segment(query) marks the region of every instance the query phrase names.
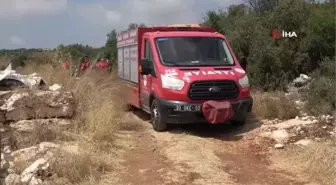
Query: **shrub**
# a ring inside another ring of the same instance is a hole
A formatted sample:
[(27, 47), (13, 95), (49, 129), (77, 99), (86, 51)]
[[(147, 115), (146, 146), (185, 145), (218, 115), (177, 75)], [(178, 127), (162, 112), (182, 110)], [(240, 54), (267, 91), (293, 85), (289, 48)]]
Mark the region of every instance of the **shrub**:
[(305, 98), (307, 99), (306, 110), (310, 113), (315, 115), (323, 113), (333, 114), (335, 110), (336, 106), (335, 104), (336, 100), (335, 88), (336, 90), (335, 81), (335, 57), (331, 59), (326, 57), (321, 64), (320, 69), (316, 71), (312, 74), (313, 80), (310, 85), (308, 90), (305, 94)]
[(283, 93), (281, 92), (265, 92), (257, 91), (252, 94), (254, 101), (253, 110), (253, 114), (256, 118), (261, 119), (276, 119), (274, 118), (283, 119), (288, 119), (295, 118), (298, 114), (299, 116), (299, 111), (296, 107), (292, 100)]

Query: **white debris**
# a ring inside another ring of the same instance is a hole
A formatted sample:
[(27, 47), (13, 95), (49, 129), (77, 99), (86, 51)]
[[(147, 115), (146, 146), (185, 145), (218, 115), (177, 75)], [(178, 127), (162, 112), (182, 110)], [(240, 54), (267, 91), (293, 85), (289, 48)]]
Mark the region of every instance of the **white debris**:
[(39, 87), (42, 82), (44, 82), (42, 78), (36, 73), (35, 73), (28, 75), (24, 75), (18, 74), (14, 69), (13, 71), (10, 63), (7, 68), (5, 70), (1, 71), (0, 72), (0, 81), (8, 79), (13, 80), (19, 81), (28, 87), (31, 88)]
[(7, 146), (4, 147), (4, 152), (5, 154), (9, 154), (12, 153), (11, 147), (7, 145)]
[(260, 136), (265, 137), (267, 137), (273, 139), (279, 143), (284, 143), (288, 141), (290, 137), (289, 133), (285, 130), (283, 129), (281, 130), (277, 130), (270, 132), (264, 132), (260, 134)]
[(275, 144), (274, 147), (276, 149), (283, 149), (284, 147), (284, 145), (279, 143), (277, 144)]
[(313, 142), (312, 140), (308, 139), (302, 139), (304, 140), (300, 140), (295, 143), (296, 145), (300, 145), (307, 146)]
[[(272, 125), (263, 125), (263, 127), (268, 127), (280, 129), (286, 129), (290, 128), (294, 126), (303, 126), (313, 124), (313, 122), (312, 121), (305, 121), (298, 119), (292, 119), (282, 122)], [(308, 118), (306, 119), (308, 120)]]
[(54, 84), (51, 86), (49, 86), (49, 90), (52, 91), (59, 91), (62, 87), (62, 86), (58, 84)]
[(294, 79), (293, 83), (294, 83), (295, 86), (299, 86), (299, 87), (307, 84), (311, 79), (312, 78), (304, 74), (300, 74), (300, 76), (298, 78)]

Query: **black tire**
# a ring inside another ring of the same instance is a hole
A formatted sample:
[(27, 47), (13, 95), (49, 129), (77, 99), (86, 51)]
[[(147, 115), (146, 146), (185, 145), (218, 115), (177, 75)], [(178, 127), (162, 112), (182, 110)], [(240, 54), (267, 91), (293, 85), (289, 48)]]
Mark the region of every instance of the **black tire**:
[(244, 126), (246, 124), (247, 120), (245, 119), (243, 120), (238, 120), (240, 121), (236, 120), (232, 120), (231, 123), (232, 125), (237, 126)]
[(134, 106), (130, 104), (127, 104), (126, 107), (126, 111), (128, 112), (132, 112), (138, 109)]
[(167, 123), (162, 119), (161, 112), (160, 112), (158, 104), (156, 100), (153, 100), (151, 106), (151, 123), (153, 127), (154, 130), (158, 132), (162, 132), (167, 130)]
[(15, 89), (22, 88), (26, 87), (25, 84), (20, 81), (12, 79), (4, 79), (0, 81), (0, 90), (3, 91), (13, 90)]

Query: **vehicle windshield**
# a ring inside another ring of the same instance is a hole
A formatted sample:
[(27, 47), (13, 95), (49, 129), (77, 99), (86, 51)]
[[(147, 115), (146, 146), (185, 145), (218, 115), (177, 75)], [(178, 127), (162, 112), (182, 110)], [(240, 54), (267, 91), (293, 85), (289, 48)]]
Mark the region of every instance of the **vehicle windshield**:
[(162, 37), (156, 39), (156, 44), (159, 54), (161, 61), (164, 65), (171, 66), (229, 66), (234, 65), (234, 60), (225, 41), (221, 38), (203, 37)]

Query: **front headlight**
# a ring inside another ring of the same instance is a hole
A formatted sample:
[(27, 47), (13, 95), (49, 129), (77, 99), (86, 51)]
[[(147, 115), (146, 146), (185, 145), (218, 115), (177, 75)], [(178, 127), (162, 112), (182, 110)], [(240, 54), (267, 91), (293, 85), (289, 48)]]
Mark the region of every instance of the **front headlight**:
[(179, 79), (174, 78), (174, 77), (163, 75), (161, 75), (162, 88), (170, 89), (174, 90), (178, 90), (178, 91), (182, 90), (182, 89), (184, 86), (184, 81)]
[(247, 88), (251, 85), (249, 85), (249, 80), (246, 74), (245, 76), (240, 79), (239, 80), (239, 84), (240, 84), (242, 88)]

